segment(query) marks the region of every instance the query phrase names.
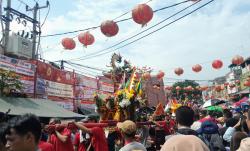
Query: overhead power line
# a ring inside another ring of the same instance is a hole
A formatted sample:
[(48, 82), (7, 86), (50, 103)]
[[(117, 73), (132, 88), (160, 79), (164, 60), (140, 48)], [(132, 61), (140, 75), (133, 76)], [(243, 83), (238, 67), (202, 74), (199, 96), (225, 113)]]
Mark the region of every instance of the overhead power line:
[[(132, 44), (144, 38), (149, 36), (150, 35), (151, 35), (156, 32), (163, 29), (164, 28), (182, 19), (182, 18), (186, 18), (185, 17), (190, 15), (200, 9), (204, 7), (214, 1), (215, 0), (210, 0), (210, 1), (204, 4), (188, 13), (182, 16), (167, 24), (147, 34), (128, 43), (117, 48), (109, 51), (106, 51), (106, 52), (91, 56), (76, 60), (78, 61), (81, 60), (85, 60), (95, 57), (107, 54), (108, 53), (113, 52), (117, 50)], [(73, 60), (72, 58), (71, 60)]]
[[(95, 29), (100, 27), (100, 25), (96, 26), (90, 27), (83, 29), (82, 29), (71, 31), (59, 33), (54, 34), (50, 34), (41, 36), (42, 37), (47, 37), (58, 36), (62, 35), (75, 33), (89, 30)], [(153, 11), (156, 12), (166, 9), (177, 6), (178, 5), (191, 1), (192, 0), (186, 0), (181, 2), (168, 6), (155, 10)], [(125, 21), (132, 19), (132, 17), (130, 17), (128, 18), (116, 21), (116, 23), (122, 22)], [(125, 14), (125, 13), (121, 15), (122, 16), (126, 15)], [(120, 18), (119, 16), (116, 18)]]
[[(131, 12), (131, 11), (132, 10), (128, 11), (113, 19), (113, 20), (117, 20), (117, 19), (122, 17), (122, 16), (126, 15)], [(145, 2), (146, 4), (154, 0), (147, 0), (149, 1)]]
[(78, 58), (72, 59), (72, 61), (74, 60), (78, 60), (82, 58), (88, 57), (93, 55), (97, 55), (97, 54), (105, 51), (115, 47), (131, 39), (140, 35), (153, 28), (165, 22), (175, 16), (179, 14), (193, 6), (197, 4), (200, 1), (196, 2), (192, 4), (177, 12), (161, 21), (154, 25), (136, 34), (125, 39), (120, 42), (118, 42), (118, 43), (106, 48), (100, 50), (86, 55)]
[(30, 7), (27, 3), (23, 2), (23, 0), (18, 0), (19, 2), (26, 6)]
[(88, 66), (75, 63), (67, 61), (64, 62), (67, 63), (70, 65), (73, 65), (71, 64), (75, 65), (85, 68), (86, 68), (98, 71), (109, 71), (107, 70), (95, 67)]

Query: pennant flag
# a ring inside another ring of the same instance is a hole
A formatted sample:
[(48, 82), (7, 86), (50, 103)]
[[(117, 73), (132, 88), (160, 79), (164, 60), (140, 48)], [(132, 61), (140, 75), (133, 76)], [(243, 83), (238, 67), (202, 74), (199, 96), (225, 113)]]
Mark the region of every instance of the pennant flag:
[(137, 85), (136, 90), (137, 94), (140, 96), (142, 95), (142, 86), (141, 79), (140, 79)]
[(126, 76), (125, 71), (123, 77), (121, 80), (120, 84), (119, 89), (124, 89), (126, 87), (126, 83), (125, 82)]
[(159, 103), (157, 106), (155, 111), (153, 115), (155, 116), (159, 116), (164, 115), (164, 109), (162, 103)]
[(129, 88), (128, 87), (129, 93), (131, 91), (134, 85), (135, 76), (136, 74), (136, 70), (134, 69), (133, 73), (132, 73), (130, 81)]

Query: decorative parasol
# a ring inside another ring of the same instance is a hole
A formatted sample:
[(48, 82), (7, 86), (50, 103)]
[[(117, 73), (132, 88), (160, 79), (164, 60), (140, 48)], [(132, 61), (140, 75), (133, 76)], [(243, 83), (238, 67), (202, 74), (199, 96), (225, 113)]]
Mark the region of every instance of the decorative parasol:
[(225, 103), (225, 101), (223, 100), (215, 99), (211, 99), (207, 101), (203, 104), (203, 106), (201, 107), (206, 108), (212, 106), (213, 106)]
[(218, 106), (211, 106), (206, 108), (208, 109), (206, 110), (210, 111), (214, 111), (223, 112), (223, 111), (222, 107)]

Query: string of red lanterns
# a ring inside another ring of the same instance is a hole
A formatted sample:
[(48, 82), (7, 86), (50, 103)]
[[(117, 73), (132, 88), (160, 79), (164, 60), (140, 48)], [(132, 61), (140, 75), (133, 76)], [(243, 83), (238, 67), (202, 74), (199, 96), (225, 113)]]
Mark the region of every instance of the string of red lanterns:
[[(144, 26), (151, 21), (154, 15), (154, 12), (152, 8), (148, 5), (144, 3), (145, 4), (139, 4), (134, 7), (131, 14), (132, 17), (131, 17), (135, 23), (142, 25), (142, 27)], [(87, 29), (95, 29), (99, 27), (100, 27), (102, 33), (107, 37), (112, 37), (118, 34), (119, 30), (119, 28), (116, 22), (112, 20), (105, 20), (107, 21), (103, 21), (100, 26), (93, 27)], [(94, 43), (94, 36), (91, 34), (87, 32), (86, 32), (78, 35), (78, 39), (80, 43), (82, 43), (85, 47)], [(75, 48), (73, 42), (74, 41), (71, 37), (71, 39), (66, 39), (66, 43), (64, 39), (61, 42), (61, 43), (66, 50), (71, 50)], [(195, 2), (199, 1), (201, 0), (190, 0), (190, 1)], [(184, 1), (184, 2), (188, 2), (188, 1)], [(155, 10), (158, 11), (160, 10)]]
[[(153, 11), (151, 7), (146, 4), (140, 4), (136, 6), (135, 6), (133, 10), (132, 11), (132, 18), (134, 21), (135, 22), (144, 26), (150, 21), (152, 20), (153, 16)], [(101, 23), (100, 29), (103, 34), (107, 37), (112, 37), (118, 34), (119, 30), (117, 23), (112, 20), (106, 20)], [(95, 40), (93, 35), (88, 32), (86, 32), (78, 35), (78, 39), (80, 43), (81, 43), (86, 47), (93, 44)], [(61, 42), (61, 43), (66, 50), (71, 50), (75, 48), (75, 41), (71, 38), (64, 38)]]

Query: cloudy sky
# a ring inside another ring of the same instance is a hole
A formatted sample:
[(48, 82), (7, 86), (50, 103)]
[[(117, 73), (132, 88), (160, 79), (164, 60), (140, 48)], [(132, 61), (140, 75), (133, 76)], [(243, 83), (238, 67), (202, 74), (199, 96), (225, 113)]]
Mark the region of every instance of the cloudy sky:
[[(111, 56), (113, 52), (118, 52), (126, 59), (136, 66), (148, 66), (153, 68), (155, 72), (162, 70), (165, 72), (166, 78), (191, 79), (212, 79), (216, 77), (225, 75), (229, 71), (228, 66), (231, 62), (231, 58), (237, 54), (245, 57), (250, 56), (250, 0), (214, 0), (213, 2), (187, 17), (145, 38), (126, 47), (116, 50), (101, 56), (74, 62), (94, 67), (105, 68), (109, 64)], [(58, 33), (76, 30), (100, 25), (102, 21), (115, 18), (120, 15), (131, 10), (137, 4), (145, 2), (148, 0), (54, 0), (50, 0), (51, 7), (49, 15), (42, 29), (42, 35)], [(90, 31), (95, 37), (95, 43), (87, 48), (83, 47), (76, 38), (77, 47), (71, 51), (65, 51), (60, 43), (61, 39), (65, 37), (76, 37), (80, 33), (69, 34), (61, 36), (49, 37), (41, 39), (41, 47), (42, 57), (47, 60), (54, 61), (63, 59), (66, 60), (81, 57), (108, 47), (152, 26), (193, 3), (189, 2), (170, 9), (166, 9), (155, 13), (153, 18), (144, 28), (130, 20), (119, 23), (119, 32), (115, 37), (107, 38), (101, 33), (99, 28)], [(147, 4), (155, 10), (181, 1), (183, 0), (153, 0)], [(147, 32), (144, 35), (178, 18), (210, 0), (203, 0), (196, 5)], [(224, 63), (223, 69), (219, 70), (212, 69), (211, 62), (215, 59), (221, 59)], [(21, 11), (25, 12), (25, 6), (21, 4), (17, 0), (13, 0), (13, 7)], [(203, 70), (199, 73), (194, 73), (191, 69), (193, 65), (198, 63), (203, 66)], [(184, 69), (184, 74), (180, 77), (174, 74), (174, 68), (181, 67)], [(48, 10), (44, 8), (41, 12), (41, 21), (43, 21)], [(35, 5), (34, 0), (22, 0), (31, 6)], [(22, 30), (22, 26), (19, 27), (14, 23), (13, 31)], [(46, 0), (37, 0), (41, 6), (45, 4)], [(130, 13), (118, 19), (128, 18), (132, 15)], [(32, 17), (32, 12), (28, 14)], [(28, 30), (29, 26), (24, 29)]]

